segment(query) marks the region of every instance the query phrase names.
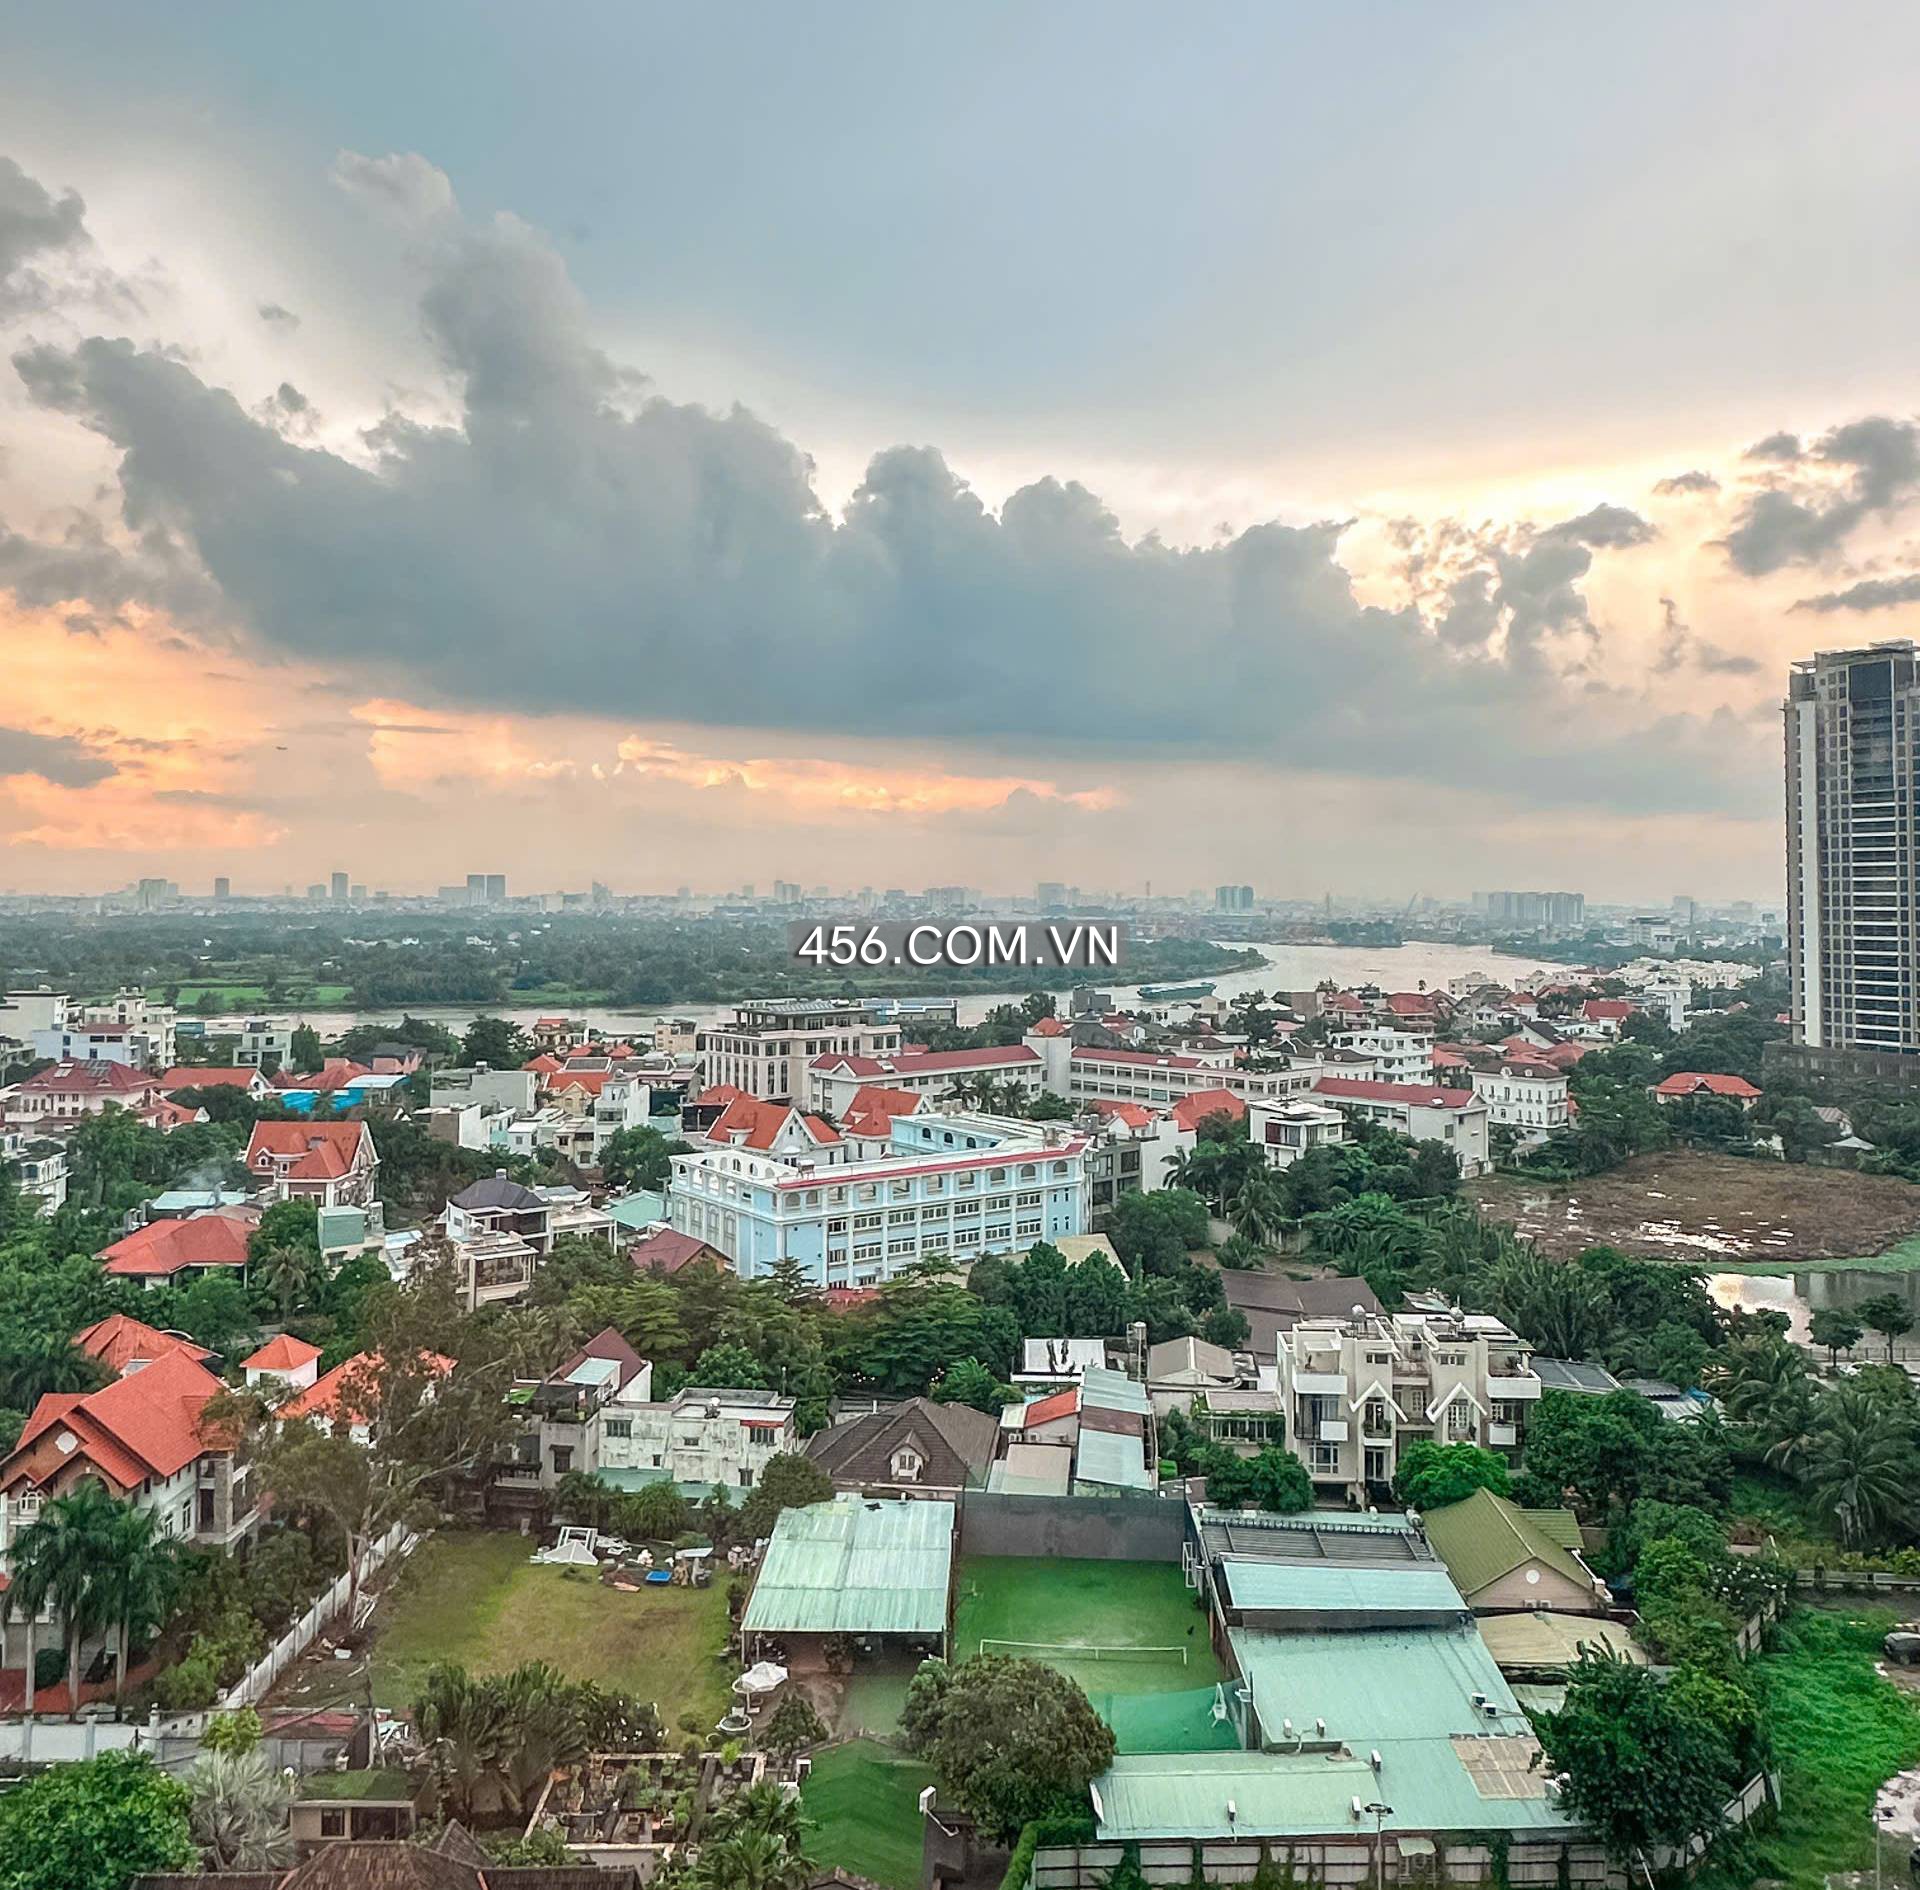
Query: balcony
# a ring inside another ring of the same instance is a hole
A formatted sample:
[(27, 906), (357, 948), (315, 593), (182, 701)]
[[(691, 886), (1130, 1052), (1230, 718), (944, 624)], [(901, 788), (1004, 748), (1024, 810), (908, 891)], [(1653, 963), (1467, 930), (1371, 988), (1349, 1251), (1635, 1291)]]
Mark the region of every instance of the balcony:
[(1349, 1392), (1346, 1374), (1339, 1372), (1320, 1372), (1301, 1370), (1292, 1374), (1291, 1389), (1299, 1395), (1328, 1396), (1345, 1398)]
[(1349, 1420), (1343, 1419), (1322, 1419), (1318, 1422), (1316, 1435), (1319, 1442), (1326, 1443), (1343, 1444), (1348, 1441), (1350, 1430)]
[(1540, 1398), (1543, 1386), (1538, 1376), (1529, 1371), (1519, 1375), (1500, 1375), (1490, 1370), (1486, 1381), (1489, 1399), (1504, 1401), (1532, 1401)]
[(1513, 1447), (1519, 1443), (1519, 1427), (1513, 1423), (1492, 1421), (1487, 1426), (1487, 1444), (1494, 1447)]

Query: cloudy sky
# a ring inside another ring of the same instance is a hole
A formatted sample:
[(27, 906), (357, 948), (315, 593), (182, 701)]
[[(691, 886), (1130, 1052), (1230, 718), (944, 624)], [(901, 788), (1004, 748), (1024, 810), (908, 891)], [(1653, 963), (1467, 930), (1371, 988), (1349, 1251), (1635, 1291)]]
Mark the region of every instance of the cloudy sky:
[(770, 883), (1199, 886), (1230, 877), (1301, 897), (1569, 884), (1600, 898), (1778, 896), (1780, 692), (1793, 655), (1920, 630), (1920, 228), (1912, 217), (1920, 16), (1879, 7), (1354, 8), (363, 6), (82, 6), (45, 14), (0, 71), (0, 886), (89, 890), (149, 872), (264, 891), (344, 871), (401, 890), (501, 870), (519, 887)]

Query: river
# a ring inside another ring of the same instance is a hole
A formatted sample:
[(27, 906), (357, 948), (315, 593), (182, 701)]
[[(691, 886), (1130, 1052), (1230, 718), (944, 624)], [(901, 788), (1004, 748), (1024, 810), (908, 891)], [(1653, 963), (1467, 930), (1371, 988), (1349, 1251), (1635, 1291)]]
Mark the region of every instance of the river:
[[(1373, 982), (1394, 990), (1443, 987), (1453, 978), (1472, 974), (1507, 983), (1543, 968), (1534, 962), (1482, 948), (1434, 943), (1411, 943), (1395, 948), (1255, 943), (1269, 964), (1253, 971), (1219, 974), (1212, 980), (1220, 993), (1230, 996), (1244, 991), (1305, 990), (1329, 979), (1345, 988)], [(487, 1012), (526, 1026), (541, 1016), (562, 1013), (607, 1034), (648, 1033), (655, 1017), (687, 1018), (704, 1025), (731, 1016), (732, 1005), (662, 1004), (628, 1010), (548, 1004), (525, 1007), (489, 1007)], [(236, 1032), (249, 1017), (266, 1016), (285, 1023), (306, 1023), (326, 1038), (387, 1016), (397, 1021), (399, 1010), (369, 1012), (335, 1009), (283, 1010), (195, 1018), (213, 1032)], [(1026, 991), (983, 993), (970, 990), (959, 995), (960, 1022), (980, 1022), (992, 1007), (1022, 999)], [(413, 1011), (459, 1033), (479, 1014), (473, 1006), (414, 1006)], [(1139, 987), (1099, 982), (1124, 1004)]]

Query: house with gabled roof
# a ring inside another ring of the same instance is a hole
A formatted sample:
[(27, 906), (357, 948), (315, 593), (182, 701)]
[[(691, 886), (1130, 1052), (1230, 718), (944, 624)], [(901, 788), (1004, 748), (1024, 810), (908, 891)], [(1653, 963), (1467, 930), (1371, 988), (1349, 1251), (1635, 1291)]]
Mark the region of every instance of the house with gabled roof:
[(375, 1194), (378, 1159), (371, 1128), (364, 1120), (341, 1121), (257, 1121), (253, 1126), (243, 1160), (248, 1172), (269, 1187), (273, 1201), (297, 1199), (325, 1207), (369, 1205)]
[(138, 1372), (169, 1351), (182, 1350), (195, 1361), (204, 1361), (213, 1355), (183, 1334), (157, 1329), (129, 1315), (116, 1313), (81, 1329), (73, 1338), (74, 1346), (121, 1378)]
[(965, 1405), (936, 1403), (923, 1397), (884, 1407), (834, 1425), (807, 1440), (806, 1455), (828, 1473), (837, 1488), (881, 1496), (955, 1496), (969, 1487), (983, 1487), (999, 1443), (1000, 1427), (995, 1418)]
[(96, 1255), (109, 1275), (142, 1281), (148, 1288), (170, 1285), (184, 1285), (213, 1272), (228, 1272), (244, 1281), (251, 1237), (260, 1217), (252, 1208), (223, 1208), (179, 1218), (157, 1219), (109, 1244)]
[(1611, 1604), (1606, 1589), (1581, 1559), (1582, 1542), (1577, 1518), (1567, 1509), (1525, 1509), (1483, 1488), (1462, 1501), (1428, 1512), (1423, 1520), (1426, 1536), (1469, 1605), (1479, 1614), (1533, 1611), (1592, 1615), (1605, 1613)]

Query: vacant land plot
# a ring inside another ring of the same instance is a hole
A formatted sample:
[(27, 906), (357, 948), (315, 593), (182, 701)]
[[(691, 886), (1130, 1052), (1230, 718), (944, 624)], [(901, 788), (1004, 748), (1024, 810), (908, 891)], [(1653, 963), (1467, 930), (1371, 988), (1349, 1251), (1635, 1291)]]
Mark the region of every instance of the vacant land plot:
[(686, 1711), (716, 1721), (725, 1710), (733, 1671), (720, 1656), (729, 1630), (724, 1589), (654, 1588), (627, 1594), (602, 1586), (591, 1570), (533, 1567), (528, 1542), (515, 1533), (446, 1533), (436, 1535), (417, 1549), (376, 1611), (371, 1671), (375, 1703), (398, 1708), (410, 1703), (428, 1667), (449, 1660), (477, 1672), (496, 1672), (539, 1659), (566, 1673), (655, 1703), (670, 1726)]
[(841, 1868), (894, 1890), (917, 1890), (921, 1877), (923, 1821), (916, 1804), (921, 1790), (934, 1781), (930, 1770), (875, 1741), (860, 1739), (817, 1753), (801, 1794), (802, 1811), (811, 1828), (807, 1835), (807, 1856), (817, 1865)]
[(1503, 1174), (1468, 1183), (1466, 1188), (1490, 1219), (1508, 1221), (1550, 1253), (1567, 1257), (1593, 1245), (1610, 1245), (1635, 1255), (1692, 1260), (1705, 1265), (1846, 1260), (1878, 1254), (1920, 1231), (1920, 1189), (1896, 1178), (1681, 1150), (1636, 1157), (1613, 1171), (1563, 1184), (1534, 1183)]

